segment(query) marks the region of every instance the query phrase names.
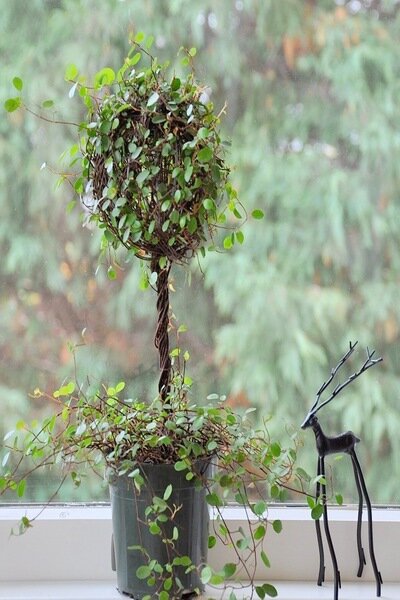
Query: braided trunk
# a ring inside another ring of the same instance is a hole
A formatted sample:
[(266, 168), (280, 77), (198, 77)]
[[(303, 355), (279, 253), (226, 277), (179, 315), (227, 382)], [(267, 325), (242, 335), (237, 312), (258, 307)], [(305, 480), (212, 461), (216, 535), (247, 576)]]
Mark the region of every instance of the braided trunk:
[(158, 315), (156, 332), (154, 342), (155, 346), (158, 350), (159, 355), (160, 375), (158, 388), (161, 397), (164, 401), (168, 395), (171, 379), (171, 361), (169, 349), (169, 336), (168, 332), (169, 326), (169, 275), (171, 267), (169, 262), (165, 268), (160, 268), (158, 260), (152, 263), (152, 271), (157, 273), (157, 311)]

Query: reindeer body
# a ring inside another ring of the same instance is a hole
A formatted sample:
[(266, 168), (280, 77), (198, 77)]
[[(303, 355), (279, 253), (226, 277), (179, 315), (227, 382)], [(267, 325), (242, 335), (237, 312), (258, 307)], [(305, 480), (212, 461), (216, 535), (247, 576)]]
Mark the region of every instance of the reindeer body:
[(316, 416), (312, 416), (310, 420), (310, 426), (313, 430), (315, 437), (317, 450), (320, 457), (324, 457), (331, 454), (335, 454), (343, 452), (349, 454), (353, 451), (355, 446), (360, 440), (351, 430), (333, 437), (326, 436), (323, 431)]
[[(338, 600), (338, 590), (341, 586), (340, 574), (329, 528), (328, 513), (326, 497), (325, 456), (334, 454), (347, 453), (351, 457), (355, 481), (359, 499), (357, 527), (357, 544), (359, 559), (359, 566), (357, 576), (361, 577), (366, 560), (361, 540), (361, 536), (363, 501), (365, 498), (368, 514), (368, 527), (369, 551), (376, 582), (376, 596), (381, 597), (381, 590), (382, 578), (377, 566), (374, 552), (372, 522), (372, 508), (361, 467), (355, 452), (355, 446), (360, 440), (351, 430), (333, 437), (325, 435), (315, 413), (327, 404), (348, 385), (369, 368), (381, 361), (382, 359), (372, 359), (374, 352), (367, 351), (367, 359), (359, 370), (354, 373), (343, 383), (336, 386), (327, 400), (321, 402), (321, 395), (331, 383), (337, 372), (353, 352), (357, 342), (353, 344), (350, 341), (350, 349), (332, 371), (327, 381), (323, 383), (317, 393), (316, 400), (306, 417), (301, 426), (302, 429), (312, 428), (315, 438), (318, 455), (317, 470), (316, 497), (317, 504), (322, 499), (323, 511), (324, 529), (332, 561), (334, 578), (334, 600)], [(321, 586), (325, 576), (324, 553), (320, 524), (320, 520), (316, 519), (315, 523), (320, 560), (319, 572), (317, 582)]]

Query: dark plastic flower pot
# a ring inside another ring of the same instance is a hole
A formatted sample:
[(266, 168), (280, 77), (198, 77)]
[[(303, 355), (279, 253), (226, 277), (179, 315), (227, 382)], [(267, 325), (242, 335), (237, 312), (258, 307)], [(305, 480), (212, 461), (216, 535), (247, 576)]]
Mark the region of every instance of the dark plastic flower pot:
[[(110, 487), (113, 528), (113, 561), (117, 575), (117, 585), (120, 592), (138, 600), (147, 595), (156, 597), (157, 592), (163, 589), (159, 581), (153, 586), (147, 584), (147, 579), (139, 579), (136, 574), (138, 568), (149, 563), (142, 551), (131, 547), (139, 545), (145, 549), (150, 559), (155, 559), (162, 565), (172, 562), (174, 556), (189, 556), (193, 564), (198, 566), (205, 562), (207, 555), (209, 518), (208, 506), (205, 499), (207, 489), (195, 485), (194, 480), (186, 481), (186, 472), (177, 472), (172, 464), (152, 465), (143, 464), (139, 467), (146, 482), (139, 495), (131, 479), (123, 476), (110, 475)], [(164, 531), (168, 538), (172, 538), (174, 526), (178, 531), (178, 538), (174, 543), (174, 549), (169, 548), (162, 540), (163, 536), (151, 534), (148, 528), (145, 510), (152, 502), (154, 495), (162, 498), (169, 483), (172, 485), (172, 492), (167, 505), (179, 507), (173, 519), (163, 524)], [(185, 574), (186, 567), (174, 567), (173, 575), (178, 577), (183, 587), (179, 592), (173, 587), (169, 592), (171, 598), (177, 598), (203, 589), (197, 569)], [(208, 462), (198, 462), (198, 472), (203, 475), (208, 470)]]

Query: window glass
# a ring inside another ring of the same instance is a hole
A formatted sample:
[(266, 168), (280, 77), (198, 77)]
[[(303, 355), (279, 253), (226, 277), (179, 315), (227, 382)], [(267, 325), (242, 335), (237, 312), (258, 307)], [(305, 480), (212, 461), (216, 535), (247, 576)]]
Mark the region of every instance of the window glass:
[[(181, 342), (190, 352), (194, 396), (201, 402), (210, 392), (227, 393), (227, 401), (240, 411), (255, 405), (258, 419), (271, 414), (270, 430), (285, 442), (304, 419), (317, 390), (353, 340), (376, 349), (385, 361), (360, 379), (319, 413), (324, 430), (331, 435), (351, 428), (362, 440), (358, 449), (373, 502), (398, 503), (399, 412), (398, 408), (400, 308), (398, 290), (400, 273), (399, 214), (399, 32), (398, 1), (341, 0), (271, 1), (127, 0), (20, 0), (4, 4), (0, 16), (1, 102), (12, 95), (12, 77), (22, 77), (28, 106), (43, 115), (40, 104), (48, 98), (57, 99), (57, 110), (44, 113), (48, 119), (80, 121), (80, 102), (70, 96), (64, 74), (67, 64), (73, 63), (90, 76), (106, 64), (117, 69), (129, 48), (129, 35), (141, 30), (156, 37), (153, 52), (163, 59), (176, 57), (180, 46), (197, 47), (196, 72), (217, 108), (224, 112), (223, 133), (231, 140), (230, 161), (234, 166), (233, 179), (249, 216), (243, 228), (246, 242), (223, 254), (216, 254), (188, 271), (174, 269), (172, 306), (178, 322), (189, 326)], [(0, 349), (2, 365), (0, 377), (0, 437), (22, 419), (28, 421), (46, 414), (50, 407), (37, 390), (50, 393), (75, 371), (70, 346), (77, 346), (77, 377), (95, 382), (125, 381), (131, 394), (151, 398), (157, 387), (157, 356), (153, 346), (155, 296), (139, 289), (140, 265), (123, 263), (114, 281), (107, 278), (107, 265), (98, 263), (98, 234), (82, 225), (78, 211), (65, 211), (74, 194), (67, 185), (55, 190), (59, 155), (74, 138), (74, 127), (52, 124), (19, 110), (0, 119)], [(100, 500), (108, 494), (100, 477), (77, 489), (67, 488), (57, 497), (66, 500)], [(354, 501), (356, 494), (345, 459), (331, 464), (346, 502)], [(312, 431), (300, 433), (299, 464), (313, 471), (316, 461)], [(60, 478), (54, 471), (31, 484), (29, 500), (43, 500)], [(360, 349), (344, 376), (359, 367), (364, 357)], [(250, 217), (256, 207), (266, 212), (263, 221)]]

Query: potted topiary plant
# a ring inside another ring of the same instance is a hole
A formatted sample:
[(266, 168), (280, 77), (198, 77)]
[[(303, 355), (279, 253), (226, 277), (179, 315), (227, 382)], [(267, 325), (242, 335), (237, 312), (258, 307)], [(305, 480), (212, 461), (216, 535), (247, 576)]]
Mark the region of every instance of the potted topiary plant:
[[(169, 276), (172, 265), (185, 265), (199, 251), (203, 253), (212, 246), (219, 226), (227, 227), (228, 213), (240, 219), (235, 189), (230, 184), (219, 129), (219, 118), (205, 94), (205, 88), (196, 82), (192, 66), (193, 48), (184, 55), (187, 76), (172, 75), (141, 44), (140, 34), (118, 73), (107, 67), (96, 75), (93, 87), (89, 87), (72, 64), (66, 74), (87, 107), (87, 119), (79, 125), (79, 143), (70, 153), (79, 172), (72, 182), (84, 206), (88, 220), (102, 229), (102, 253), (124, 249), (143, 261), (148, 284), (156, 290), (158, 318), (155, 339), (160, 367), (157, 398), (150, 403), (124, 395), (124, 382), (105, 386), (92, 393), (72, 379), (53, 394), (58, 410), (33, 430), (27, 423), (7, 436), (5, 444), (12, 456), (3, 460), (4, 472), (0, 479), (0, 491), (14, 489), (20, 497), (24, 495), (26, 476), (22, 468), (26, 459), (33, 461), (27, 473), (57, 462), (64, 466), (65, 474), (79, 486), (82, 468), (104, 466), (110, 486), (113, 517), (114, 553), (119, 591), (135, 598), (176, 598), (199, 592), (205, 584), (221, 584), (228, 576), (254, 580), (248, 560), (257, 551), (267, 566), (269, 561), (263, 547), (267, 526), (265, 497), (279, 497), (291, 474), (296, 449), (283, 450), (279, 443), (271, 441), (265, 428), (254, 431), (248, 416), (238, 417), (224, 404), (224, 398), (211, 396), (209, 405), (201, 406), (190, 400), (190, 386), (185, 374), (186, 357), (179, 348), (171, 351), (169, 341)], [(238, 560), (216, 573), (207, 564), (207, 548), (216, 544), (217, 540), (234, 546)], [(233, 498), (249, 508), (248, 531), (230, 532), (224, 519), (223, 507)], [(226, 248), (244, 240), (241, 233), (232, 229), (223, 241)], [(5, 102), (6, 111), (26, 107), (21, 94)], [(274, 587), (265, 583), (255, 589), (260, 598), (277, 595)], [(209, 507), (215, 511), (214, 532), (209, 531)], [(16, 76), (13, 84), (20, 93), (23, 82)], [(26, 529), (31, 523), (24, 517), (21, 528)], [(272, 526), (279, 532), (281, 525), (277, 521)], [(263, 498), (257, 498), (261, 483)], [(149, 65), (138, 68), (146, 58)]]

